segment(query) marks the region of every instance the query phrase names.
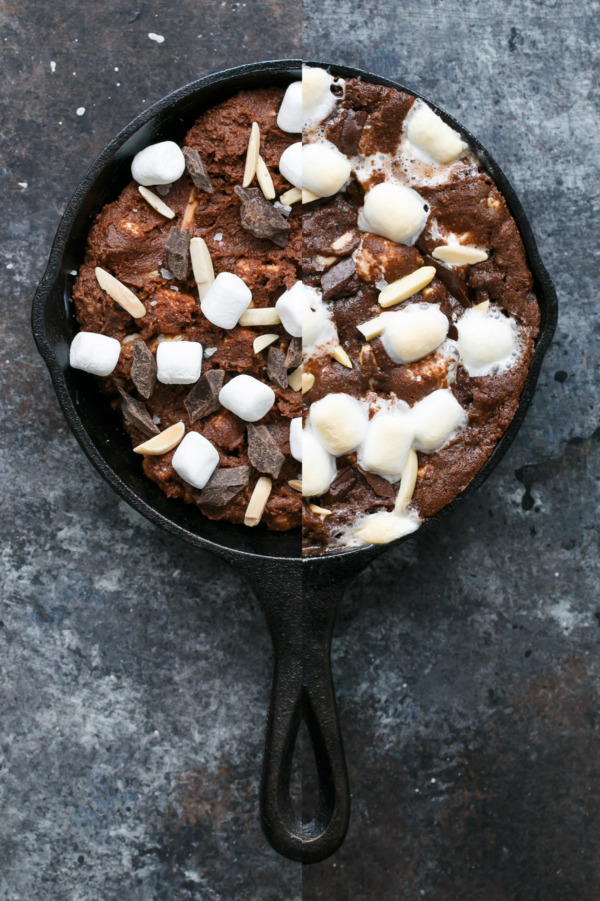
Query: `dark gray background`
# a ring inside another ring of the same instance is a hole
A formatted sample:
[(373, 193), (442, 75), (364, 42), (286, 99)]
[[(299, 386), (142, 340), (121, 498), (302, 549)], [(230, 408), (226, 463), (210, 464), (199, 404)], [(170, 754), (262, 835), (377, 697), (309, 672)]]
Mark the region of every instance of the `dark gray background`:
[[(600, 614), (597, 556), (599, 410), (597, 364), (598, 46), (599, 1), (564, 3), (535, 0), (411, 0), (386, 4), (356, 0), (305, 0), (304, 6), (277, 0), (197, 2), (91, 2), (0, 2), (2, 70), (2, 214), (0, 260), (2, 279), (2, 598), (0, 612), (0, 899), (46, 901), (296, 899), (431, 901), (594, 901), (600, 874), (598, 712)], [(87, 462), (67, 430), (29, 332), (29, 306), (69, 194), (103, 145), (143, 107), (197, 76), (249, 60), (300, 54), (303, 39), (305, 56), (358, 65), (401, 80), (455, 114), (496, 156), (520, 194), (562, 302), (560, 323), (531, 412), (510, 454), (475, 498), (436, 530), (384, 555), (352, 587), (338, 624), (334, 663), (353, 790), (353, 817), (345, 847), (329, 861), (305, 870), (274, 855), (257, 825), (257, 792), (270, 667), (269, 645), (256, 602), (231, 570), (156, 530), (115, 497)]]

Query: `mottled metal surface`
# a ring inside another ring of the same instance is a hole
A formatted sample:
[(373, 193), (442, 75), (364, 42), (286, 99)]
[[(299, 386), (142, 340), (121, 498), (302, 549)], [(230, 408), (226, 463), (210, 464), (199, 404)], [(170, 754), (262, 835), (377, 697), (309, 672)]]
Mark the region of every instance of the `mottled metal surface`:
[[(0, 2), (2, 85), (1, 185), (2, 357), (2, 597), (0, 611), (0, 898), (4, 901), (274, 899), (485, 901), (594, 901), (600, 874), (598, 711), (600, 617), (597, 534), (599, 432), (595, 219), (598, 205), (598, 2), (407, 0), (402, 5), (346, 0), (306, 0), (303, 33), (299, 4), (270, 0), (128, 4)], [(268, 639), (258, 606), (235, 573), (156, 530), (118, 500), (87, 463), (65, 426), (29, 332), (29, 306), (65, 202), (97, 151), (144, 106), (197, 76), (240, 62), (299, 54), (302, 32), (306, 55), (361, 66), (404, 81), (453, 113), (489, 147), (520, 193), (562, 302), (560, 326), (527, 421), (509, 454), (476, 497), (435, 531), (383, 556), (352, 587), (338, 623), (334, 665), (353, 792), (353, 812), (347, 843), (333, 859), (305, 870), (276, 856), (262, 838), (256, 812), (270, 665)]]

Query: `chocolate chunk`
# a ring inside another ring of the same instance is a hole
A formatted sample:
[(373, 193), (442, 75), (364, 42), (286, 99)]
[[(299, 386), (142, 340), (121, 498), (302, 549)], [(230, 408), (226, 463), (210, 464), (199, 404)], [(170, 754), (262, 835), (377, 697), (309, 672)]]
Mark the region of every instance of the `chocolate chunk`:
[(156, 185), (154, 189), (155, 189), (157, 193), (161, 196), (166, 196), (172, 188), (173, 182), (168, 184), (160, 185)]
[(281, 451), (275, 439), (267, 427), (263, 425), (257, 426), (248, 424), (248, 457), (252, 465), (260, 472), (269, 474), (274, 478), (278, 477), (285, 459), (285, 455)]
[(341, 150), (345, 155), (353, 156), (357, 154), (361, 136), (368, 117), (367, 110), (349, 110), (347, 113), (343, 123), (341, 135)]
[(354, 261), (350, 256), (331, 267), (321, 278), (321, 286), (324, 300), (331, 300), (352, 294), (356, 291), (359, 285), (356, 275), (356, 270)]
[(244, 189), (238, 185), (233, 189), (242, 202), (241, 209), (241, 223), (243, 228), (257, 238), (270, 240), (281, 248), (285, 248), (288, 242), (290, 227), (289, 223), (265, 198), (260, 189), (256, 188)]
[(198, 152), (190, 147), (183, 147), (183, 153), (188, 173), (193, 183), (197, 190), (212, 194), (214, 190), (210, 177), (202, 160)]
[(165, 258), (166, 268), (170, 270), (177, 279), (185, 280), (188, 274), (190, 257), (189, 254), (190, 234), (187, 229), (180, 229), (174, 226), (170, 231), (165, 247)]
[(467, 284), (457, 273), (454, 269), (447, 267), (442, 263), (429, 255), (423, 254), (424, 264), (428, 266), (434, 266), (436, 270), (436, 275), (449, 292), (466, 308), (472, 306), (472, 293), (470, 288)]
[(224, 383), (225, 372), (220, 369), (212, 369), (203, 374), (183, 401), (188, 413), (191, 423), (218, 410), (220, 406), (219, 393)]
[(223, 507), (248, 484), (250, 471), (248, 466), (240, 466), (231, 468), (218, 468), (213, 474), (200, 494), (200, 503), (216, 507)]
[(330, 486), (327, 498), (329, 503), (333, 503), (341, 501), (346, 497), (349, 492), (356, 484), (356, 476), (351, 466), (347, 466), (338, 473)]
[(358, 466), (356, 468), (367, 483), (378, 497), (388, 498), (392, 498), (396, 496), (396, 492), (392, 485), (385, 479), (379, 476), (364, 470)]
[(266, 370), (268, 378), (276, 385), (281, 388), (286, 388), (288, 384), (286, 361), (286, 357), (283, 351), (275, 347), (270, 347), (268, 351), (267, 365)]
[(154, 390), (157, 379), (157, 367), (155, 357), (144, 342), (140, 339), (133, 342), (133, 355), (130, 373), (130, 376), (139, 394), (146, 400), (150, 398)]
[(290, 341), (287, 349), (285, 361), (286, 369), (295, 369), (302, 363), (302, 345), (301, 338), (297, 337), (292, 337)]
[(149, 437), (153, 435), (159, 434), (159, 430), (149, 413), (146, 407), (142, 402), (135, 399), (121, 388), (118, 388), (121, 399), (121, 410), (126, 421), (144, 435)]

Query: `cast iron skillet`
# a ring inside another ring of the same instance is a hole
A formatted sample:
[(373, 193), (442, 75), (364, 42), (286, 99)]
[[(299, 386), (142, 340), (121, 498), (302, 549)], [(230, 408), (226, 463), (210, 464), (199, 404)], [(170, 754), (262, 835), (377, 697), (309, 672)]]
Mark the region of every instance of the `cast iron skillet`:
[[(330, 648), (336, 613), (347, 586), (356, 575), (388, 547), (372, 546), (302, 560), (299, 533), (275, 533), (210, 521), (181, 501), (169, 499), (144, 474), (117, 416), (100, 395), (93, 377), (68, 367), (69, 345), (77, 329), (69, 299), (74, 278), (70, 273), (82, 264), (87, 236), (94, 218), (105, 203), (114, 199), (130, 180), (130, 161), (134, 154), (152, 142), (168, 139), (180, 141), (202, 110), (214, 105), (241, 88), (288, 84), (300, 76), (301, 60), (284, 60), (251, 64), (214, 74), (182, 87), (142, 113), (116, 137), (100, 155), (77, 188), (60, 223), (47, 269), (34, 298), (32, 317), (33, 335), (49, 370), (60, 403), (72, 431), (94, 466), (123, 499), (154, 523), (199, 548), (214, 552), (242, 573), (261, 601), (274, 646), (273, 684), (267, 723), (261, 790), (261, 819), (267, 838), (277, 851), (292, 859), (310, 863), (324, 859), (341, 846), (349, 821), (349, 789), (330, 666)], [(532, 397), (544, 354), (550, 343), (557, 319), (557, 301), (553, 285), (539, 257), (534, 238), (518, 198), (501, 170), (481, 145), (451, 117), (431, 104), (452, 127), (461, 131), (505, 197), (523, 238), (542, 313), (541, 334), (516, 416), (484, 467), (462, 494), (421, 528), (427, 529), (471, 495), (489, 475), (513, 441)], [(319, 785), (319, 805), (311, 822), (303, 823), (289, 798), (292, 757), (301, 720), (306, 722), (314, 753)], [(335, 75), (360, 78), (406, 91), (402, 85), (357, 69), (314, 62), (328, 68)]]

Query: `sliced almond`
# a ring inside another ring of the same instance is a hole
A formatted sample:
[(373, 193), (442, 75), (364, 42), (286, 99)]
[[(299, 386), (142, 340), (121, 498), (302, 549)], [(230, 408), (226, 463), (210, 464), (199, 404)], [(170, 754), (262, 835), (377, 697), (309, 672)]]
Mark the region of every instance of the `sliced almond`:
[(95, 267), (95, 274), (99, 285), (109, 296), (132, 316), (137, 319), (146, 315), (146, 309), (144, 305), (134, 293), (111, 274), (100, 267)]
[(418, 460), (417, 453), (412, 449), (409, 454), (402, 473), (400, 487), (394, 507), (394, 514), (401, 514), (412, 500), (416, 484), (418, 471)]
[(301, 200), (302, 196), (302, 191), (298, 188), (293, 187), (280, 196), (279, 200), (282, 204), (286, 206), (290, 206), (297, 202)]
[(162, 201), (160, 197), (148, 189), (147, 187), (140, 185), (138, 188), (140, 194), (153, 209), (161, 215), (169, 219), (173, 219), (176, 215), (174, 211)]
[(272, 308), (252, 308), (245, 311), (239, 319), (239, 324), (245, 327), (258, 326), (267, 326), (278, 325), (281, 321), (278, 312), (273, 306)]
[(141, 237), (144, 233), (143, 227), (138, 223), (128, 220), (122, 220), (119, 222), (119, 226), (122, 230), (127, 231), (137, 237)]
[(258, 479), (246, 510), (244, 521), (245, 525), (249, 527), (253, 527), (259, 524), (263, 514), (272, 489), (272, 482), (270, 478), (263, 476)]
[(310, 510), (317, 515), (327, 516), (331, 515), (333, 511), (330, 510), (311, 503), (309, 506)]
[(303, 367), (301, 363), (292, 373), (288, 375), (288, 384), (290, 388), (295, 391), (301, 391), (302, 386)]
[(193, 222), (194, 217), (198, 202), (194, 188), (192, 188), (187, 202), (182, 221), (182, 229), (189, 228)]
[(205, 297), (215, 278), (214, 269), (208, 246), (202, 237), (195, 237), (191, 239), (189, 247), (194, 277), (198, 288), (199, 295), (201, 300)]
[(369, 341), (380, 336), (387, 326), (390, 314), (382, 313), (381, 315), (357, 326), (358, 329), (368, 342)]
[(497, 211), (501, 208), (502, 204), (500, 199), (491, 195), (487, 199), (486, 203), (489, 208)]
[[(306, 394), (311, 390), (314, 385), (315, 381), (315, 377), (312, 373), (304, 372), (302, 374), (301, 385), (302, 395)], [(289, 377), (288, 382), (289, 384)]]
[(271, 176), (262, 156), (259, 155), (258, 158), (256, 168), (256, 175), (258, 183), (264, 195), (267, 200), (272, 200), (275, 198), (276, 194)]
[(255, 354), (259, 353), (267, 347), (272, 344), (279, 339), (280, 336), (277, 334), (264, 334), (256, 337), (253, 342), (253, 349)]
[(301, 189), (302, 204), (306, 204), (322, 198), (307, 189)]
[(342, 250), (352, 241), (354, 234), (352, 231), (348, 231), (336, 239), (331, 245), (331, 249), (337, 252)]
[(185, 426), (183, 422), (178, 422), (147, 441), (134, 448), (134, 452), (143, 455), (161, 455), (167, 453), (178, 445), (182, 439), (185, 433)]
[(337, 345), (334, 349), (331, 354), (332, 358), (340, 363), (348, 369), (352, 369), (353, 365), (346, 351), (341, 345)]
[(486, 261), (489, 258), (487, 252), (479, 248), (473, 246), (459, 245), (440, 245), (433, 250), (432, 255), (433, 258), (449, 264), (468, 265)]
[(473, 309), (474, 309), (482, 313), (487, 313), (490, 308), (490, 301), (486, 300), (474, 306)]
[(327, 256), (317, 255), (314, 262), (324, 269), (326, 269), (330, 267), (338, 260), (338, 256)]
[(393, 282), (384, 289), (380, 294), (378, 299), (381, 307), (386, 308), (399, 303), (409, 298), (424, 288), (432, 281), (436, 274), (436, 269), (432, 266), (424, 266), (404, 277)]
[(257, 123), (253, 121), (248, 145), (245, 168), (243, 179), (243, 188), (249, 187), (256, 174), (260, 148), (260, 131)]
[(134, 333), (127, 335), (121, 340), (121, 344), (124, 345), (130, 343), (134, 341), (138, 338), (140, 337), (140, 333)]
[(297, 479), (293, 479), (288, 481), (288, 484), (292, 489), (301, 493), (302, 491), (302, 481)]
[(164, 334), (160, 333), (156, 338), (156, 343), (170, 342), (183, 341), (184, 337), (181, 333), (175, 334)]

